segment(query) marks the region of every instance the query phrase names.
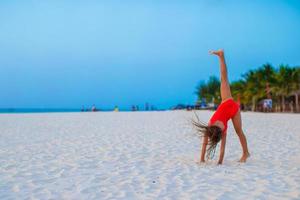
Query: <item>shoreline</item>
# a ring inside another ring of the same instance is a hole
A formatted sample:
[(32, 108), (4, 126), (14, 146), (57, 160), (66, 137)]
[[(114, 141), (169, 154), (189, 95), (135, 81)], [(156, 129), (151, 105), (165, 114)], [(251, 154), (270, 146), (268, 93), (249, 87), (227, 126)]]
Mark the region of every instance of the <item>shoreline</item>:
[[(0, 109), (0, 115), (7, 114), (37, 114), (41, 113), (45, 114), (49, 113), (107, 113), (112, 112), (117, 113), (112, 109), (103, 110), (95, 111), (83, 111), (76, 109), (14, 109), (11, 111), (12, 109)], [(194, 110), (184, 110), (186, 109), (179, 110), (165, 109), (163, 110), (142, 110), (136, 111), (126, 110), (122, 110), (116, 111), (118, 112), (135, 113), (148, 112), (146, 113), (155, 112), (164, 112), (168, 111), (179, 112), (198, 112), (207, 111), (214, 112), (215, 110), (208, 109)], [(249, 111), (241, 111), (241, 113), (253, 113), (272, 114), (300, 114), (300, 112), (269, 112)]]

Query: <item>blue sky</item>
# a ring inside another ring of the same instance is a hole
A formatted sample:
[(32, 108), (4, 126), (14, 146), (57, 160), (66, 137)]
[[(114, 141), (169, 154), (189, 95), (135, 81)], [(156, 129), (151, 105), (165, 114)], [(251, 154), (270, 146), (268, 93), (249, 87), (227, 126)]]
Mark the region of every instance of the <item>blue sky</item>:
[(142, 106), (146, 101), (161, 108), (166, 108), (178, 103), (194, 103), (196, 99), (194, 92), (197, 84), (202, 80), (207, 80), (210, 75), (219, 75), (217, 59), (208, 55), (208, 50), (212, 49), (225, 48), (230, 80), (235, 80), (248, 70), (269, 62), (276, 66), (280, 64), (300, 65), (300, 4), (296, 1), (229, 1), (221, 0), (199, 1), (166, 1), (135, 0), (123, 1), (111, 0), (104, 1), (0, 1), (0, 70), (1, 74), (0, 85), (0, 108), (79, 108), (83, 105), (90, 106), (95, 103), (97, 107), (108, 108), (118, 105), (122, 108), (129, 108), (133, 103)]

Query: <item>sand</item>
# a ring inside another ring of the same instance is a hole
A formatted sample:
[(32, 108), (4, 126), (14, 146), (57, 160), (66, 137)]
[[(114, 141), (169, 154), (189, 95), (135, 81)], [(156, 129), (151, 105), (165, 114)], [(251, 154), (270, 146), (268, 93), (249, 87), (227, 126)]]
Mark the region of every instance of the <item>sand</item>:
[[(242, 113), (244, 130), (247, 137), (251, 156), (247, 163), (243, 164), (237, 162), (241, 155), (241, 146), (230, 122), (228, 129), (227, 146), (223, 166), (216, 165), (217, 158), (204, 164), (197, 164), (199, 156), (200, 143), (190, 122), (194, 116), (193, 112), (183, 111), (165, 111), (165, 112), (71, 113), (19, 114), (0, 114), (0, 199), (177, 199), (300, 199), (300, 115), (294, 114), (288, 114)], [(209, 111), (198, 111), (198, 116), (206, 122), (213, 113)]]

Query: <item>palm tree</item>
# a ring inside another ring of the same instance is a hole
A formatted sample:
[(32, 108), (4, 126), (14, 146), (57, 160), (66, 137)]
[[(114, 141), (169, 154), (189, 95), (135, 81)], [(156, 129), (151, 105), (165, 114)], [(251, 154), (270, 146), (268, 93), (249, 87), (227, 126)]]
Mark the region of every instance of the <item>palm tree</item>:
[(292, 87), (291, 85), (293, 92), (293, 94), (295, 97), (296, 112), (300, 111), (299, 110), (299, 103), (298, 96), (300, 92), (300, 67), (296, 67), (292, 68), (292, 74), (291, 81)]
[(213, 76), (210, 76), (208, 81), (207, 84), (208, 91), (209, 95), (209, 99), (210, 101), (219, 99), (220, 95), (220, 81), (217, 77)]
[(199, 101), (204, 98), (208, 101), (212, 101), (214, 99), (218, 99), (218, 98), (220, 94), (219, 89), (220, 91), (220, 82), (218, 78), (214, 76), (210, 76), (208, 81), (207, 82), (207, 83), (203, 81), (199, 83), (199, 84), (196, 89), (196, 93), (198, 97), (198, 101)]
[(201, 81), (197, 87), (196, 89), (196, 93), (198, 97), (198, 101), (202, 101), (200, 100), (207, 97), (206, 96), (208, 93), (208, 89), (206, 83), (203, 81)]
[(245, 90), (246, 86), (246, 82), (243, 80), (237, 80), (239, 81), (235, 81), (231, 83), (231, 87), (232, 95), (235, 99), (239, 99), (241, 103), (247, 103), (245, 99), (243, 94)]
[(271, 86), (275, 84), (276, 80), (276, 72), (272, 65), (268, 63), (265, 64), (257, 70), (257, 72), (259, 75), (259, 77), (260, 81), (259, 81), (261, 85), (260, 86), (262, 90), (263, 94), (260, 94), (264, 97), (266, 93), (266, 97), (268, 98), (271, 98), (271, 90), (267, 91), (269, 86)]
[(288, 65), (280, 65), (279, 68), (278, 72), (276, 75), (276, 80), (277, 80), (276, 84), (273, 88), (273, 89), (277, 95), (281, 97), (281, 110), (284, 111), (285, 111), (285, 97), (289, 95), (293, 90), (293, 85), (291, 79), (293, 75), (294, 71), (292, 67), (291, 69)]
[(245, 90), (243, 93), (243, 95), (245, 99), (248, 103), (251, 102), (252, 104), (252, 111), (255, 111), (256, 107), (256, 102), (261, 95), (260, 94), (260, 85), (258, 73), (255, 72), (257, 71), (251, 70), (250, 71), (243, 75), (246, 84), (245, 85)]

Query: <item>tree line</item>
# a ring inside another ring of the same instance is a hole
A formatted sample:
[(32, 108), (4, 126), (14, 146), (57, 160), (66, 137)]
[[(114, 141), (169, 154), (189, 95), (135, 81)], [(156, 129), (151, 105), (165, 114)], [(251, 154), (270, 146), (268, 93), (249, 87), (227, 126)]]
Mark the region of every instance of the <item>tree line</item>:
[[(261, 109), (260, 105), (263, 99), (272, 99), (273, 105), (273, 111), (293, 111), (300, 112), (299, 107), (300, 85), (300, 67), (291, 67), (287, 65), (281, 65), (275, 69), (271, 64), (267, 63), (256, 69), (250, 70), (246, 73), (238, 80), (231, 83), (231, 90), (233, 98), (239, 101), (246, 109), (254, 111)], [(213, 102), (218, 105), (221, 101), (220, 96), (220, 80), (215, 76), (211, 76), (207, 81), (203, 81), (199, 83), (196, 89), (196, 93), (198, 97), (198, 102), (205, 100), (208, 102)]]

